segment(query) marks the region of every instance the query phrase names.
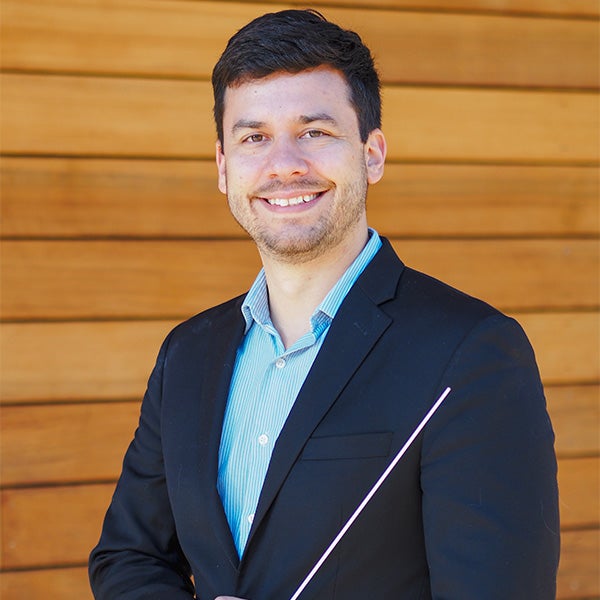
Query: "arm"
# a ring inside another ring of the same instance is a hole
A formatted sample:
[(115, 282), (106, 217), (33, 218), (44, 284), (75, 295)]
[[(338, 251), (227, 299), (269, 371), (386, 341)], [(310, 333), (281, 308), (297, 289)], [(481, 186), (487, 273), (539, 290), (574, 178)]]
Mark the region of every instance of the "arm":
[(466, 338), (457, 351), (446, 373), (445, 382), (453, 387), (452, 395), (424, 433), (422, 464), (423, 516), (433, 598), (472, 600), (479, 599), (554, 600), (559, 547), (559, 528), (554, 437), (533, 353), (522, 329), (512, 320), (499, 315), (488, 319)]
[(96, 599), (100, 600), (166, 598), (170, 600), (189, 600), (194, 597), (194, 589), (190, 579), (190, 570), (179, 545), (165, 483), (160, 432), (160, 407), (162, 380), (162, 372), (168, 340), (161, 349), (142, 404), (139, 426), (124, 459), (123, 468), (113, 499), (106, 516), (100, 541), (91, 554), (89, 565), (90, 582)]

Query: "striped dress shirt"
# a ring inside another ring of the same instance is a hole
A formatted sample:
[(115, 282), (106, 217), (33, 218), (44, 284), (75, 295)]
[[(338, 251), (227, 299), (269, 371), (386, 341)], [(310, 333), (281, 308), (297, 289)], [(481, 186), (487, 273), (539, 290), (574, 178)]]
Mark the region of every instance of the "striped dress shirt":
[(286, 349), (270, 318), (267, 287), (264, 271), (260, 272), (248, 293), (242, 307), (242, 311), (246, 324), (245, 335), (238, 349), (223, 425), (219, 454), (218, 489), (239, 556), (243, 554), (264, 480), (275, 443), (339, 307), (350, 289), (382, 245), (378, 233), (370, 229), (368, 243), (313, 313), (310, 320), (311, 330)]

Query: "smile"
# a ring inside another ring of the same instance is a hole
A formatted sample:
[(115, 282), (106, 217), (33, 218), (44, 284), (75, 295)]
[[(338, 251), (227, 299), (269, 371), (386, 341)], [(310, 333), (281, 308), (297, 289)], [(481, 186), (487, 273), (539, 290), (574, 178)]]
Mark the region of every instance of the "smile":
[(306, 195), (290, 198), (270, 198), (266, 199), (269, 204), (283, 207), (290, 206), (294, 206), (310, 202), (319, 196), (318, 192), (314, 194)]

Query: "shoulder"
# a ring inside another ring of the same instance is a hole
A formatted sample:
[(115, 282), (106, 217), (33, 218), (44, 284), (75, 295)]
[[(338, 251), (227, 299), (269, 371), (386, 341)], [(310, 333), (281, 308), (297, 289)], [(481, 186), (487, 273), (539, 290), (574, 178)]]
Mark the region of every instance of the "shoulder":
[(399, 268), (391, 268), (394, 263), (388, 262), (387, 267), (388, 279), (385, 285), (389, 285), (393, 271), (397, 273), (393, 292), (389, 291), (386, 299), (378, 304), (393, 320), (406, 324), (408, 320), (418, 328), (434, 328), (440, 331), (470, 329), (480, 322), (492, 317), (502, 320), (506, 318), (498, 309), (486, 302), (432, 276), (405, 265), (398, 259)]
[(461, 319), (465, 318), (469, 320), (473, 318), (477, 319), (486, 318), (493, 315), (501, 315), (500, 311), (485, 301), (475, 297), (431, 276), (409, 267), (405, 267), (399, 282), (396, 298), (402, 305), (404, 309), (418, 310), (423, 313), (434, 313), (443, 316)]
[(246, 294), (228, 300), (223, 303), (205, 310), (176, 325), (169, 333), (163, 345), (170, 348), (181, 345), (196, 344), (201, 340), (214, 342), (219, 337), (225, 335), (231, 335), (232, 331), (243, 330), (244, 320), (241, 311), (241, 306)]
[(499, 311), (484, 301), (474, 297), (444, 282), (404, 264), (389, 241), (382, 236), (382, 246), (357, 283), (364, 293), (385, 311), (401, 311), (412, 316), (416, 313), (425, 318), (464, 318), (468, 320), (484, 318), (493, 314), (499, 314)]

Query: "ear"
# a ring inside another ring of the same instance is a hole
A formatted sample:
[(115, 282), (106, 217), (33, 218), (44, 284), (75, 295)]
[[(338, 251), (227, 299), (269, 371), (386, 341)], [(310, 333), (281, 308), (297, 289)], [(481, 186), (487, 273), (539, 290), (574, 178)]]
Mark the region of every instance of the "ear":
[(226, 163), (221, 142), (217, 140), (216, 145), (216, 162), (218, 173), (218, 188), (223, 194), (227, 193)]
[(366, 166), (367, 170), (367, 179), (369, 184), (375, 184), (382, 178), (384, 170), (384, 166), (387, 150), (387, 144), (383, 132), (379, 129), (374, 129), (370, 134), (364, 146)]

